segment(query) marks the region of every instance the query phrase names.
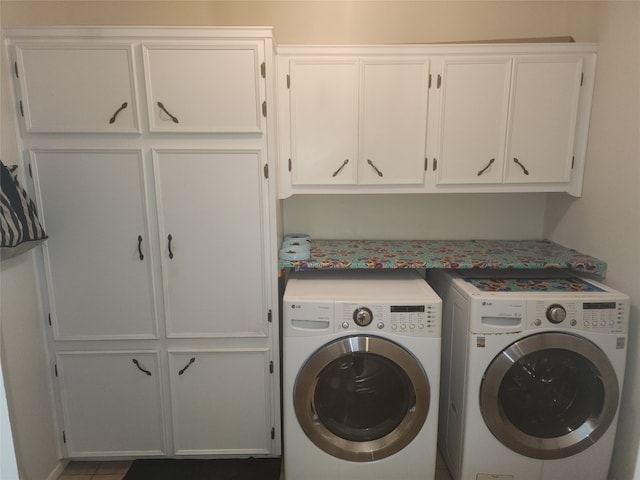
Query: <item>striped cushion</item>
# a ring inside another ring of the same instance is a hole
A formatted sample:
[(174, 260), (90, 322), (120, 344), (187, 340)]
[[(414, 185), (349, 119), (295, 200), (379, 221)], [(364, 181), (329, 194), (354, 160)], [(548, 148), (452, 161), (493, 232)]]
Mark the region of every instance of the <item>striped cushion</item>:
[(20, 185), (17, 179), (17, 166), (8, 168), (0, 161), (0, 259), (7, 259), (22, 253), (34, 247), (44, 241), (47, 237), (37, 217), (35, 204), (28, 197), (26, 192)]

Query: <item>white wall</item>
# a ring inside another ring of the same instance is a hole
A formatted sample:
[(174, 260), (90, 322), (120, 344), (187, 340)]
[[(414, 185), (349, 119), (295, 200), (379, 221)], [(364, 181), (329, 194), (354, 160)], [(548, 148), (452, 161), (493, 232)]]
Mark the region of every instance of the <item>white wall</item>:
[(546, 194), (433, 194), (345, 195), (297, 195), (283, 201), (284, 233), (308, 233), (312, 238), (337, 239), (511, 239), (542, 239)]
[(599, 19), (594, 25), (593, 38), (598, 44), (598, 58), (583, 195), (579, 200), (562, 195), (549, 195), (545, 217), (545, 234), (548, 238), (608, 261), (607, 283), (631, 296), (633, 306), (631, 314), (627, 368), (615, 454), (609, 480), (640, 478), (640, 471), (634, 471), (640, 438), (640, 354), (640, 100), (640, 2), (602, 2), (593, 13)]
[[(4, 381), (0, 392), (2, 405), (8, 406), (9, 418), (1, 417), (3, 457), (12, 433), (6, 429), (11, 424), (18, 465), (21, 480), (45, 480), (60, 472), (62, 466), (59, 461), (50, 378), (49, 362), (46, 354), (43, 330), (43, 316), (40, 308), (32, 252), (0, 263), (0, 359)], [(2, 119), (0, 131), (1, 158), (6, 165), (19, 164), (13, 116), (13, 104), (8, 94), (9, 72), (3, 50), (0, 56), (0, 91)], [(16, 479), (10, 469), (5, 470), (4, 457), (0, 480)]]

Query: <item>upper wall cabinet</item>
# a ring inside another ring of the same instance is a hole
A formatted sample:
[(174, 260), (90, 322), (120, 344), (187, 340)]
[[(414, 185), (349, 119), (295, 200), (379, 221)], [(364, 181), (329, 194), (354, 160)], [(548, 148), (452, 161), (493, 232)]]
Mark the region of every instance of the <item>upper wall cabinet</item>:
[(545, 184), (569, 182), (574, 161), (574, 141), (583, 69), (582, 58), (575, 56), (545, 57), (505, 57), (460, 57), (444, 59), (443, 66), (442, 97), (441, 101), (439, 150), (435, 162), (437, 185), (458, 184), (498, 184), (502, 183)]
[(280, 127), (279, 192), (281, 198), (300, 193), (538, 192), (567, 192), (577, 197), (581, 194), (596, 54), (592, 45), (567, 44), (421, 45), (349, 47), (280, 47), (278, 51), (278, 119)]
[(132, 46), (128, 43), (98, 44), (92, 42), (74, 43), (26, 43), (17, 43), (15, 50), (14, 72), (18, 79), (21, 91), (18, 108), (27, 132), (38, 133), (54, 132), (117, 133), (139, 132), (133, 54)]
[(281, 64), (286, 74), (288, 111), (282, 125), (284, 136), (290, 140), (286, 146), (290, 153), (286, 165), (290, 184), (296, 187), (341, 186), (422, 185), (424, 180), (428, 94), (429, 64), (427, 57), (364, 57), (300, 57)]
[(260, 99), (264, 97), (264, 50), (262, 42), (233, 41), (229, 42), (177, 44), (161, 44), (145, 43), (142, 47), (144, 61), (149, 129), (153, 132), (259, 133), (264, 130), (266, 107)]

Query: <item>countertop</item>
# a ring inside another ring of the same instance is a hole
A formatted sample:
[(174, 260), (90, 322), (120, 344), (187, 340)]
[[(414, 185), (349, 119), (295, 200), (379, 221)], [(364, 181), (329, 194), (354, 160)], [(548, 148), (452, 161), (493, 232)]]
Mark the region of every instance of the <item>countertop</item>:
[(607, 266), (605, 262), (596, 258), (547, 240), (315, 240), (311, 239), (311, 257), (307, 260), (288, 261), (280, 260), (279, 267), (300, 270), (323, 269), (349, 269), (432, 268), (461, 269), (481, 268), (486, 269), (531, 269), (566, 268), (602, 279), (605, 275)]

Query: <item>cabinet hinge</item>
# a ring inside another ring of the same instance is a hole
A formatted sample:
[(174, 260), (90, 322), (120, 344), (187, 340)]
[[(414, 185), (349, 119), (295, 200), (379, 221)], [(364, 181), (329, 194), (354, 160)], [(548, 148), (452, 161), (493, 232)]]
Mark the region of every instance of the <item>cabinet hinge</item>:
[(54, 373), (57, 378), (58, 376), (58, 371), (57, 364), (54, 364)]
[(268, 310), (267, 319), (270, 324), (272, 321), (272, 310), (270, 309)]
[(291, 172), (292, 170), (292, 161), (290, 157), (288, 160), (288, 171)]
[(266, 78), (266, 63), (262, 61), (260, 69), (262, 78)]
[(272, 440), (275, 439), (275, 429), (273, 426), (271, 429), (271, 438)]
[(439, 89), (441, 86), (442, 78), (440, 74), (438, 74), (437, 79), (437, 88)]
[(62, 432), (62, 437), (63, 443), (66, 443), (66, 435), (64, 429)]
[(19, 103), (19, 108), (21, 116), (24, 117), (24, 112), (22, 100), (20, 100)]
[(14, 61), (14, 70), (16, 78), (19, 78), (19, 75), (17, 61)]
[(583, 86), (584, 78), (584, 72), (581, 72), (580, 86)]
[(575, 156), (572, 156), (571, 169), (573, 169), (575, 164)]
[(33, 177), (32, 166), (30, 162), (28, 165), (28, 170), (30, 178), (33, 179)]
[(435, 157), (433, 160), (433, 170), (434, 172), (437, 168), (437, 160)]
[(263, 101), (262, 106), (262, 112), (264, 117), (267, 117), (267, 105), (266, 101)]
[(274, 366), (273, 361), (270, 361), (269, 364), (269, 372), (272, 374), (274, 370)]
[(268, 179), (269, 177), (269, 169), (268, 164), (265, 164), (263, 168), (263, 172), (265, 179)]
[(427, 171), (428, 169), (428, 158), (425, 158), (424, 167), (424, 171)]
[(48, 323), (50, 327), (52, 324), (51, 315), (49, 312), (48, 317)]
[(428, 88), (431, 88), (432, 84), (432, 76), (431, 72), (428, 76)]
[(290, 89), (291, 81), (290, 76), (288, 73), (286, 76), (286, 85), (288, 89)]

